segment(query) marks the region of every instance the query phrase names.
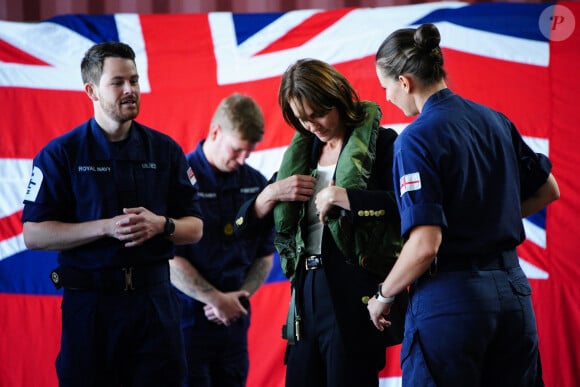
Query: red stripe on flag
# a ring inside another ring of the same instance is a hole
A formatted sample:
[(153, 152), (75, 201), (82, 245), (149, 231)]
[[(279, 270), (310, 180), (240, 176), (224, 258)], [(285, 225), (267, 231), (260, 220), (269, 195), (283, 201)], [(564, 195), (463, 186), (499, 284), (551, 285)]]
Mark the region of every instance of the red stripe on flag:
[(352, 10), (352, 8), (345, 8), (336, 10), (328, 11), (316, 14), (306, 20), (302, 23), (296, 26), (287, 33), (280, 39), (268, 46), (257, 54), (258, 55), (285, 50), (292, 48), (299, 47), (335, 23)]
[(8, 294), (0, 294), (0, 302), (2, 313), (0, 313), (0, 325), (2, 332), (0, 339), (0, 386), (21, 386), (54, 387), (58, 386), (54, 362), (58, 352), (61, 333), (61, 318), (60, 309), (61, 297), (55, 296), (35, 296)]
[[(23, 88), (0, 87), (0, 101), (2, 101), (2, 121), (3, 125), (2, 140), (0, 144), (0, 158), (32, 159), (37, 152), (53, 138), (66, 132), (78, 125), (92, 115), (92, 107), (90, 99), (79, 89), (79, 92), (55, 90), (46, 90)], [(71, 76), (77, 76), (81, 85), (80, 69), (78, 74), (71, 74)]]
[(534, 243), (529, 240), (525, 240), (524, 242), (517, 247), (518, 256), (527, 261), (531, 264), (535, 266), (544, 271), (548, 271), (550, 269), (550, 265), (546, 266), (548, 262), (547, 257), (547, 251), (542, 247)]
[(6, 217), (0, 218), (0, 241), (13, 237), (22, 233), (22, 226), (21, 219), (22, 211), (20, 211)]
[(383, 378), (388, 377), (398, 377), (402, 376), (402, 371), (400, 365), (400, 353), (402, 344), (400, 344), (395, 346), (387, 347), (386, 352), (386, 364), (382, 371), (379, 373), (379, 377)]
[(205, 138), (214, 110), (222, 99), (234, 92), (246, 94), (255, 99), (264, 112), (266, 127), (264, 138), (259, 144), (257, 150), (261, 150), (284, 146), (289, 143), (295, 132), (284, 123), (276, 98), (280, 78), (271, 78), (238, 84), (224, 85), (217, 85), (216, 64), (207, 13), (198, 15), (140, 15), (144, 38), (147, 43), (148, 69), (152, 92), (148, 94), (142, 94), (142, 109), (137, 120), (148, 126), (167, 133), (181, 145), (186, 153), (192, 151), (199, 140)]
[(262, 285), (251, 298), (252, 308), (251, 323), (248, 334), (248, 349), (251, 361), (247, 384), (248, 386), (273, 387), (283, 387), (285, 378), (284, 356), (287, 342), (281, 338), (281, 328), (285, 321), (290, 299), (290, 285), (288, 281), (284, 281)]
[[(550, 70), (546, 67), (513, 62), (480, 56), (449, 49), (444, 49), (446, 71), (448, 75), (447, 83), (451, 90), (466, 98), (486, 105), (507, 115), (523, 135), (544, 138), (549, 138), (551, 126), (549, 121), (551, 116), (550, 105), (547, 99), (551, 94)], [(501, 82), (498, 87), (498, 80)]]
[(419, 180), (414, 180), (408, 181), (404, 180), (400, 185), (400, 189), (402, 190), (407, 187), (407, 186), (412, 185), (419, 183)]
[(19, 64), (34, 65), (49, 65), (49, 64), (37, 58), (32, 56), (8, 43), (1, 39), (0, 40), (0, 62)]

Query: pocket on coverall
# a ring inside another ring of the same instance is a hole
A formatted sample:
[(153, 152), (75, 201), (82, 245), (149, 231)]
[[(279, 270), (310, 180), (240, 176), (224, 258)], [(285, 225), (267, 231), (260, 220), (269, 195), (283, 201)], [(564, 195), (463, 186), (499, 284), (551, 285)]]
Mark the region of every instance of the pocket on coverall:
[(436, 384), (429, 369), (423, 350), (420, 339), (419, 332), (416, 330), (411, 332), (405, 332), (401, 352), (401, 367), (403, 371), (403, 386), (413, 386), (436, 387)]

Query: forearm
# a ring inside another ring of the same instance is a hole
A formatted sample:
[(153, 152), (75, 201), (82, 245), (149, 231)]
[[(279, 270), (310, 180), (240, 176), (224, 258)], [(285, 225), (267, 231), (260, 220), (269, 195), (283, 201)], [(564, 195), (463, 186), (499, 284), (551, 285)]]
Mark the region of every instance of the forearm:
[(194, 217), (189, 216), (181, 218), (177, 219), (174, 219), (175, 225), (175, 232), (173, 238), (173, 242), (176, 244), (185, 244), (196, 243), (202, 238), (203, 232), (203, 223), (201, 219)]
[[(66, 250), (84, 245), (105, 237), (112, 237), (124, 243), (126, 247), (137, 246), (156, 236), (163, 234), (165, 223), (165, 217), (155, 214), (143, 207), (125, 208), (122, 214), (111, 218), (75, 223), (69, 223), (58, 221), (25, 222), (23, 226), (23, 234), (25, 243), (28, 249), (51, 250)], [(203, 222), (198, 218), (189, 216), (174, 220), (175, 228), (172, 241), (177, 244), (196, 243), (201, 239), (203, 230)]]
[(277, 202), (275, 198), (275, 194), (273, 191), (274, 189), (272, 185), (267, 185), (262, 191), (256, 198), (254, 202), (253, 209), (254, 215), (259, 219), (266, 217), (273, 209)]
[(58, 221), (30, 222), (25, 222), (23, 226), (23, 235), (25, 244), (28, 249), (37, 250), (66, 250), (87, 244), (109, 235), (108, 230), (108, 219), (100, 220), (78, 223), (66, 223)]
[(419, 277), (427, 270), (428, 270), (436, 255), (441, 242), (441, 231), (439, 226), (419, 226), (412, 230), (409, 238), (403, 246), (401, 253), (394, 266), (386, 278), (383, 282), (381, 293), (385, 297), (394, 296), (402, 291)]
[(560, 196), (559, 188), (554, 176), (550, 174), (546, 182), (530, 197), (521, 203), (521, 207), (522, 217), (526, 217), (540, 210), (553, 201), (558, 199)]
[(299, 201), (303, 202), (308, 201), (314, 192), (316, 182), (315, 178), (309, 175), (294, 175), (281, 180), (268, 184), (260, 193), (256, 199), (253, 208), (256, 216), (261, 219), (270, 214), (278, 202), (288, 202)]
[(242, 289), (248, 291), (250, 295), (254, 293), (264, 282), (269, 274), (272, 268), (273, 264), (273, 255), (268, 255), (255, 260), (248, 270), (246, 277), (242, 285)]
[(214, 304), (219, 292), (212, 284), (207, 281), (191, 263), (184, 258), (176, 255), (174, 258), (170, 260), (170, 276), (171, 282), (175, 287), (188, 296), (206, 304)]
[(382, 300), (377, 296), (368, 300), (367, 308), (369, 312), (371, 320), (377, 329), (381, 331), (392, 325), (388, 318), (392, 304), (396, 295), (400, 293), (409, 285), (422, 275), (429, 267), (437, 253), (441, 242), (442, 235), (440, 226), (430, 226), (418, 226), (412, 229), (409, 238), (405, 244), (394, 266), (382, 283), (380, 289), (380, 295), (388, 300)]

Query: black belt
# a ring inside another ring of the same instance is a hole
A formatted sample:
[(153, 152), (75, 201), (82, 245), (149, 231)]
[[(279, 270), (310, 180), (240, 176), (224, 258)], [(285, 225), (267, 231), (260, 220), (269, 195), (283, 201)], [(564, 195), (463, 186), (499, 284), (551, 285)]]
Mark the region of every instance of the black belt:
[(57, 289), (63, 288), (72, 290), (114, 292), (121, 291), (131, 291), (144, 289), (159, 283), (169, 281), (169, 270), (168, 261), (145, 266), (132, 266), (117, 268), (106, 269), (97, 271), (87, 271), (81, 270), (67, 266), (60, 266), (51, 272), (50, 278)]
[(475, 270), (480, 271), (503, 270), (514, 268), (519, 266), (519, 261), (516, 250), (509, 250), (507, 251), (477, 256), (450, 257), (452, 256), (438, 256), (431, 266), (429, 270), (426, 274), (434, 275), (439, 271), (445, 272), (454, 271)]
[(307, 271), (310, 270), (315, 270), (323, 267), (322, 257), (319, 255), (313, 255), (305, 257), (305, 268)]

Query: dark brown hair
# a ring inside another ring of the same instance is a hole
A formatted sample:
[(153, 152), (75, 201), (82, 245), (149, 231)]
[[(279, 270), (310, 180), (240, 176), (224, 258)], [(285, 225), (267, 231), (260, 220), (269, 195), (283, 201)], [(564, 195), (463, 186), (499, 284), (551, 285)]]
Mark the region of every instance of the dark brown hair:
[(295, 116), (290, 106), (291, 101), (295, 102), (301, 114), (304, 114), (303, 101), (307, 101), (317, 115), (324, 115), (334, 108), (336, 108), (346, 127), (355, 127), (363, 121), (366, 113), (361, 104), (358, 94), (343, 75), (332, 66), (322, 61), (314, 59), (300, 59), (287, 69), (283, 75), (278, 94), (278, 100), (285, 121), (299, 131), (303, 133), (309, 133)]
[(128, 59), (135, 61), (135, 54), (132, 48), (127, 44), (119, 42), (107, 42), (94, 45), (86, 52), (81, 62), (81, 73), (83, 82), (86, 83), (92, 82), (93, 83), (98, 84), (102, 75), (103, 71), (104, 60), (109, 57), (112, 57)]
[(411, 28), (399, 29), (388, 36), (379, 47), (375, 59), (376, 68), (380, 70), (383, 76), (397, 79), (400, 75), (409, 74), (413, 76), (425, 86), (431, 85), (445, 78), (446, 73), (443, 67), (443, 55), (440, 46), (441, 36), (436, 26), (430, 23), (421, 25), (421, 26), (415, 29)]

